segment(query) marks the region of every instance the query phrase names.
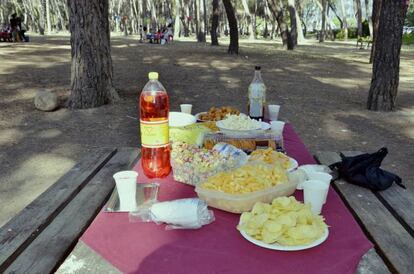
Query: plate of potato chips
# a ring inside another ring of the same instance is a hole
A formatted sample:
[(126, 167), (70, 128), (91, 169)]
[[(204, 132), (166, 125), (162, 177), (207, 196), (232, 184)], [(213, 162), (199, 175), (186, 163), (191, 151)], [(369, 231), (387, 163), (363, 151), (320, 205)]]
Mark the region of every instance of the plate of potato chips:
[(295, 251), (307, 249), (320, 245), (328, 238), (329, 231), (323, 217), (312, 213), (309, 206), (297, 201), (293, 196), (289, 197), (283, 197), (275, 198), (271, 204), (259, 202), (255, 204), (250, 212), (244, 212), (241, 216), (237, 228), (245, 239), (258, 246), (274, 250), (287, 251)]

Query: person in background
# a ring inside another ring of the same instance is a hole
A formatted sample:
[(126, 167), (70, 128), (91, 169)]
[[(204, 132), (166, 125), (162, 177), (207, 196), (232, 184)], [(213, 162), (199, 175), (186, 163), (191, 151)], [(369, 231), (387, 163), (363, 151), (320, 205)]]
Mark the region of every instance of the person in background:
[(173, 40), (173, 34), (172, 23), (171, 23), (167, 25), (167, 35), (165, 36), (168, 42), (172, 42)]
[(147, 40), (147, 28), (146, 26), (142, 27), (141, 25), (141, 41), (144, 42)]
[(21, 42), (20, 34), (19, 23), (17, 18), (17, 14), (15, 13), (13, 14), (12, 15), (10, 21), (10, 25), (12, 33), (13, 41), (16, 42)]

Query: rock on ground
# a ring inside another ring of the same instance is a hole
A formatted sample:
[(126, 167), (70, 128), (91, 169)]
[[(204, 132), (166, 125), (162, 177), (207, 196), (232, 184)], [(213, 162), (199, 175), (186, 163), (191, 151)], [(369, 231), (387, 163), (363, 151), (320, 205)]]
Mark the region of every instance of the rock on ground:
[(36, 93), (35, 97), (34, 102), (36, 109), (43, 111), (52, 111), (56, 109), (58, 105), (58, 99), (57, 95), (51, 92), (47, 91), (40, 91)]

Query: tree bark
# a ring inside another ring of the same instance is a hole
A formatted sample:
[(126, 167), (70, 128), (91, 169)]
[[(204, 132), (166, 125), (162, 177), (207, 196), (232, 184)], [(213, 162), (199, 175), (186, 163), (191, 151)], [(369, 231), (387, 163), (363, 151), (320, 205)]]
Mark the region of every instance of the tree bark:
[(231, 0), (223, 0), (223, 4), (225, 8), (229, 25), (230, 31), (230, 42), (228, 50), (228, 53), (233, 54), (233, 53), (238, 54), (239, 49), (238, 34), (238, 30), (237, 21), (234, 10)]
[(203, 20), (204, 24), (203, 33), (204, 42), (206, 42), (206, 37), (208, 30), (207, 12), (206, 0), (202, 0), (203, 2)]
[(52, 30), (51, 22), (50, 11), (50, 0), (45, 0), (46, 17), (46, 21), (47, 29), (48, 34), (51, 34)]
[(376, 46), (374, 58), (372, 78), (367, 103), (367, 108), (371, 110), (390, 111), (395, 110), (395, 104), (398, 90), (399, 80), (399, 75), (400, 53), (401, 48), (403, 27), (407, 8), (404, 1), (393, 1), (383, 0), (379, 15), (379, 23), (376, 41)]
[(267, 2), (270, 10), (276, 20), (278, 24), (278, 28), (280, 29), (280, 34), (282, 38), (283, 45), (287, 45), (288, 50), (289, 49), (293, 49), (293, 45), (289, 31), (286, 23), (284, 18), (283, 11), (280, 0), (268, 0)]
[(302, 43), (305, 40), (304, 35), (302, 24), (302, 19), (301, 21), (300, 13), (303, 13), (298, 11), (300, 10), (301, 11), (303, 10), (301, 5), (300, 2), (301, 1), (296, 1), (296, 7), (295, 11), (296, 15), (297, 36), (298, 44)]
[(71, 35), (71, 55), (72, 59), (71, 74), (71, 94), (67, 103), (69, 108), (88, 108), (97, 107), (118, 99), (119, 97), (113, 86), (112, 78), (113, 74), (110, 43), (110, 38), (108, 14), (108, 0), (67, 0), (70, 15), (69, 19)]
[(296, 15), (296, 11), (295, 4), (294, 0), (288, 0), (288, 9), (290, 17), (290, 32), (289, 30), (290, 39), (292, 44), (291, 48), (293, 49), (298, 43), (297, 32), (298, 18)]
[(369, 30), (370, 34), (370, 38), (373, 39), (373, 29), (372, 14), (371, 16), (372, 12), (370, 14), (369, 5), (369, 0), (365, 0), (365, 7), (366, 15), (366, 19), (368, 22)]
[(256, 39), (255, 35), (255, 31), (253, 19), (251, 14), (250, 11), (247, 0), (242, 0), (242, 4), (247, 21), (249, 35), (249, 39), (252, 40)]
[(180, 17), (181, 9), (180, 0), (175, 0), (175, 13), (174, 30), (174, 37), (179, 37), (181, 32), (180, 27)]
[(322, 0), (322, 19), (321, 30), (319, 36), (319, 42), (323, 42), (325, 41), (326, 31), (326, 24), (327, 6), (327, 0)]
[(342, 19), (343, 23), (344, 39), (347, 40), (348, 38), (348, 27), (347, 18), (344, 2), (344, 0), (340, 0), (341, 6)]
[(40, 3), (39, 20), (38, 24), (39, 32), (40, 35), (44, 35), (45, 34), (46, 16), (46, 0), (41, 0)]
[(371, 48), (371, 53), (369, 63), (372, 63), (374, 58), (377, 37), (379, 25), (379, 21), (382, 4), (383, 1), (381, 0), (373, 0), (372, 21), (373, 19), (373, 42)]
[(218, 40), (217, 31), (219, 24), (219, 0), (213, 0), (212, 3), (212, 17), (211, 36), (211, 45), (214, 46), (218, 46), (219, 44)]
[(360, 1), (362, 0), (354, 0), (354, 6), (356, 13), (357, 24), (358, 34), (359, 37), (362, 37), (363, 33), (362, 32), (362, 16), (361, 3)]

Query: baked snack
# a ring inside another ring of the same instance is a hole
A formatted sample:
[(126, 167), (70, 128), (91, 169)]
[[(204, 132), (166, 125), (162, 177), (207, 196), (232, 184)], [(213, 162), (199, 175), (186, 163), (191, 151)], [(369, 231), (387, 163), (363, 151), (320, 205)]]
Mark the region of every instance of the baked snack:
[(240, 111), (236, 108), (228, 106), (224, 106), (226, 107), (218, 107), (220, 108), (213, 107), (206, 113), (201, 114), (199, 117), (200, 120), (205, 121), (218, 121), (223, 119), (229, 114), (233, 114), (237, 115), (240, 114)]

